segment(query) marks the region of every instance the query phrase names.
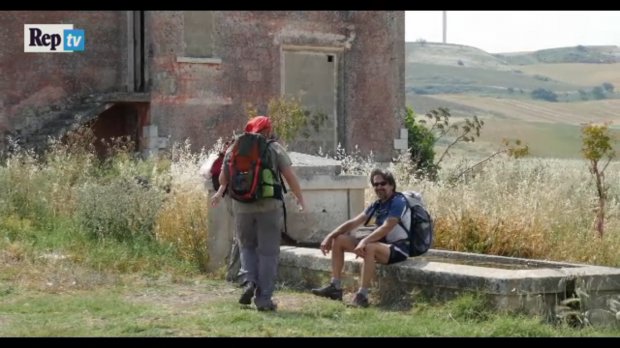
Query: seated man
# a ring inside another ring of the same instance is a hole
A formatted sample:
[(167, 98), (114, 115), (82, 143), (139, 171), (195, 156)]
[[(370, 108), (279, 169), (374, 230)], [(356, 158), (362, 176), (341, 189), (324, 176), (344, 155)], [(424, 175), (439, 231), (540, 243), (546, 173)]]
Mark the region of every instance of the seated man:
[[(375, 273), (375, 262), (383, 264), (391, 264), (407, 260), (409, 253), (409, 245), (407, 231), (399, 225), (399, 220), (403, 222), (404, 226), (409, 226), (411, 212), (407, 208), (406, 198), (401, 195), (395, 195), (396, 185), (393, 174), (386, 170), (374, 169), (370, 175), (370, 181), (379, 200), (371, 204), (359, 215), (343, 223), (325, 237), (320, 246), (321, 250), (325, 256), (331, 250), (332, 274), (331, 283), (323, 287), (311, 290), (313, 294), (337, 300), (342, 300), (341, 276), (344, 264), (344, 252), (351, 252), (364, 259), (361, 276), (361, 286), (355, 296), (351, 305), (358, 307), (365, 307), (369, 306), (368, 297), (368, 291)], [(350, 234), (357, 228), (364, 224), (374, 215), (377, 228), (360, 241)]]

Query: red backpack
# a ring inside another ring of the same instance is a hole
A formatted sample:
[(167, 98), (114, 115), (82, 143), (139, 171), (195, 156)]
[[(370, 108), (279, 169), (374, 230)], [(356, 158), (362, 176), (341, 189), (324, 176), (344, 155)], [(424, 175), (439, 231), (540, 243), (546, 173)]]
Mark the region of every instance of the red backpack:
[(283, 199), (283, 187), (280, 181), (277, 180), (279, 173), (274, 173), (275, 162), (275, 158), (272, 158), (272, 152), (268, 150), (271, 143), (275, 141), (274, 139), (266, 139), (262, 134), (245, 132), (236, 139), (232, 146), (230, 157), (227, 164), (229, 184), (228, 188), (230, 196), (237, 201), (246, 202), (254, 202), (263, 198), (272, 198)]

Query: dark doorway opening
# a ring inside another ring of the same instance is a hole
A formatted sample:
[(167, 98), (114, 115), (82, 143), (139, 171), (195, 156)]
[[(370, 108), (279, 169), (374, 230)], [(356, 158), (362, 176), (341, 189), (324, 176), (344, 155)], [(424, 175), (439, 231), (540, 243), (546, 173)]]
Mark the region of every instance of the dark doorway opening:
[(99, 115), (96, 119), (91, 122), (90, 127), (95, 137), (95, 141), (94, 145), (97, 155), (101, 158), (107, 157), (111, 154), (110, 150), (110, 146), (114, 144), (122, 144), (125, 146), (130, 146), (132, 152), (137, 152), (141, 150), (141, 146), (142, 128), (148, 120), (148, 104), (142, 103), (117, 103)]

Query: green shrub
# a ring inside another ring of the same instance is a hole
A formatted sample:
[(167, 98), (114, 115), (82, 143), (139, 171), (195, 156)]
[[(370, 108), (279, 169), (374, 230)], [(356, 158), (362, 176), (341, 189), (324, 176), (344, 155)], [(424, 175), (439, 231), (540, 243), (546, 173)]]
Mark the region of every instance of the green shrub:
[(557, 102), (557, 94), (552, 91), (548, 89), (541, 88), (537, 88), (531, 92), (531, 97), (534, 99), (543, 100), (553, 102)]
[(415, 118), (415, 114), (412, 108), (407, 107), (404, 123), (408, 131), (408, 149), (411, 158), (420, 176), (435, 177), (437, 173), (438, 167), (434, 165), (434, 160), (435, 154), (434, 147), (436, 140), (435, 135), (426, 127)]
[(79, 188), (77, 198), (77, 209), (76, 216), (80, 225), (87, 234), (94, 238), (114, 238), (118, 240), (131, 240), (136, 237), (145, 237), (149, 238), (154, 236), (154, 225), (157, 214), (163, 202), (164, 193), (156, 187), (146, 187), (137, 180), (120, 177), (105, 183), (89, 182)]

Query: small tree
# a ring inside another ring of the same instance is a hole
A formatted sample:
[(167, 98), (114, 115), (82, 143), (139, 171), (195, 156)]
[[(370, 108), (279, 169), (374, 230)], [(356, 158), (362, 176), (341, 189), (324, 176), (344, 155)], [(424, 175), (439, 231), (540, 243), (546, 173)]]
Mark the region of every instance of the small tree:
[(592, 89), (591, 93), (594, 99), (598, 100), (605, 99), (606, 97), (605, 91), (602, 86), (597, 86)]
[[(327, 119), (327, 115), (319, 112), (312, 113), (303, 107), (299, 98), (280, 96), (269, 100), (267, 108), (267, 116), (271, 119), (273, 130), (278, 137), (286, 143), (293, 141), (300, 134), (306, 138), (311, 136), (310, 130), (318, 132), (320, 128)], [(246, 107), (246, 112), (250, 119), (258, 115), (258, 110), (251, 104)]]
[(603, 89), (607, 92), (609, 93), (613, 93), (614, 89), (614, 85), (613, 84), (608, 82), (604, 82), (602, 85)]
[[(442, 107), (432, 110), (425, 115), (432, 123), (429, 127), (426, 120), (416, 120), (414, 110), (408, 106), (406, 110), (405, 125), (409, 131), (408, 144), (411, 159), (419, 172), (418, 176), (422, 174), (431, 180), (435, 180), (442, 161), (452, 148), (459, 142), (474, 142), (476, 138), (480, 137), (480, 132), (485, 122), (474, 115), (472, 119), (466, 119), (460, 124), (450, 124), (450, 113), (448, 109)], [(510, 140), (504, 139), (502, 142), (503, 146), (491, 155), (470, 167), (453, 176), (448, 180), (453, 181), (471, 172), (493, 158), (501, 154), (505, 154), (516, 159), (525, 156), (530, 152), (528, 146), (521, 143), (520, 139), (515, 139), (512, 145)], [(456, 136), (444, 150), (435, 162), (435, 145), (440, 139), (449, 134)]]
[[(598, 205), (595, 226), (600, 238), (603, 237), (604, 231), (605, 209), (609, 187), (605, 182), (604, 172), (611, 161), (615, 156), (615, 152), (612, 146), (612, 139), (609, 133), (608, 124), (586, 124), (582, 129), (582, 152), (584, 157), (589, 163), (589, 169), (595, 180), (598, 200)], [(605, 160), (606, 157), (606, 163), (600, 168), (601, 160)]]
[(404, 122), (405, 126), (408, 130), (408, 147), (411, 160), (415, 165), (419, 173), (419, 176), (426, 176), (432, 178), (436, 177), (437, 171), (438, 168), (433, 164), (435, 154), (434, 147), (436, 139), (432, 132), (423, 125), (424, 120), (418, 120), (416, 123), (416, 115), (414, 111), (411, 107), (406, 107), (406, 114)]
[(521, 158), (527, 156), (529, 153), (529, 147), (521, 142), (521, 140), (517, 139), (511, 140), (506, 138), (502, 140), (502, 146), (500, 148), (490, 155), (471, 166), (470, 166), (451, 176), (449, 179), (450, 182), (455, 182), (460, 179), (469, 176), (484, 165), (486, 163), (497, 156), (505, 153), (508, 157), (517, 158)]
[[(451, 115), (449, 109), (441, 107), (430, 111), (425, 115), (432, 123), (430, 127), (430, 132), (435, 134), (435, 143), (443, 137), (447, 135), (454, 134), (455, 136), (454, 140), (448, 145), (434, 165), (438, 167), (451, 148), (460, 142), (474, 142), (476, 137), (480, 137), (480, 131), (484, 124), (483, 120), (478, 119), (475, 114), (471, 120), (467, 118), (460, 124), (450, 124), (450, 119)], [(421, 119), (420, 123), (425, 123), (427, 122)]]
[[(412, 108), (407, 107), (407, 114), (405, 118), (405, 125), (408, 129), (409, 134), (408, 139), (408, 145), (412, 161), (416, 164), (417, 168), (421, 174), (432, 180), (436, 179), (437, 172), (440, 168), (440, 164), (447, 155), (453, 146), (460, 142), (473, 142), (475, 138), (480, 136), (480, 130), (485, 123), (474, 115), (472, 119), (465, 119), (464, 122), (456, 124), (450, 124), (450, 119), (451, 115), (448, 109), (442, 107), (432, 110), (425, 114), (428, 120), (421, 119), (416, 121), (415, 114)], [(438, 160), (435, 160), (435, 144), (442, 138), (448, 135), (454, 135), (455, 137), (440, 155)]]
[(534, 99), (544, 100), (552, 102), (557, 102), (557, 94), (552, 91), (548, 89), (541, 88), (537, 88), (531, 92), (531, 97)]

